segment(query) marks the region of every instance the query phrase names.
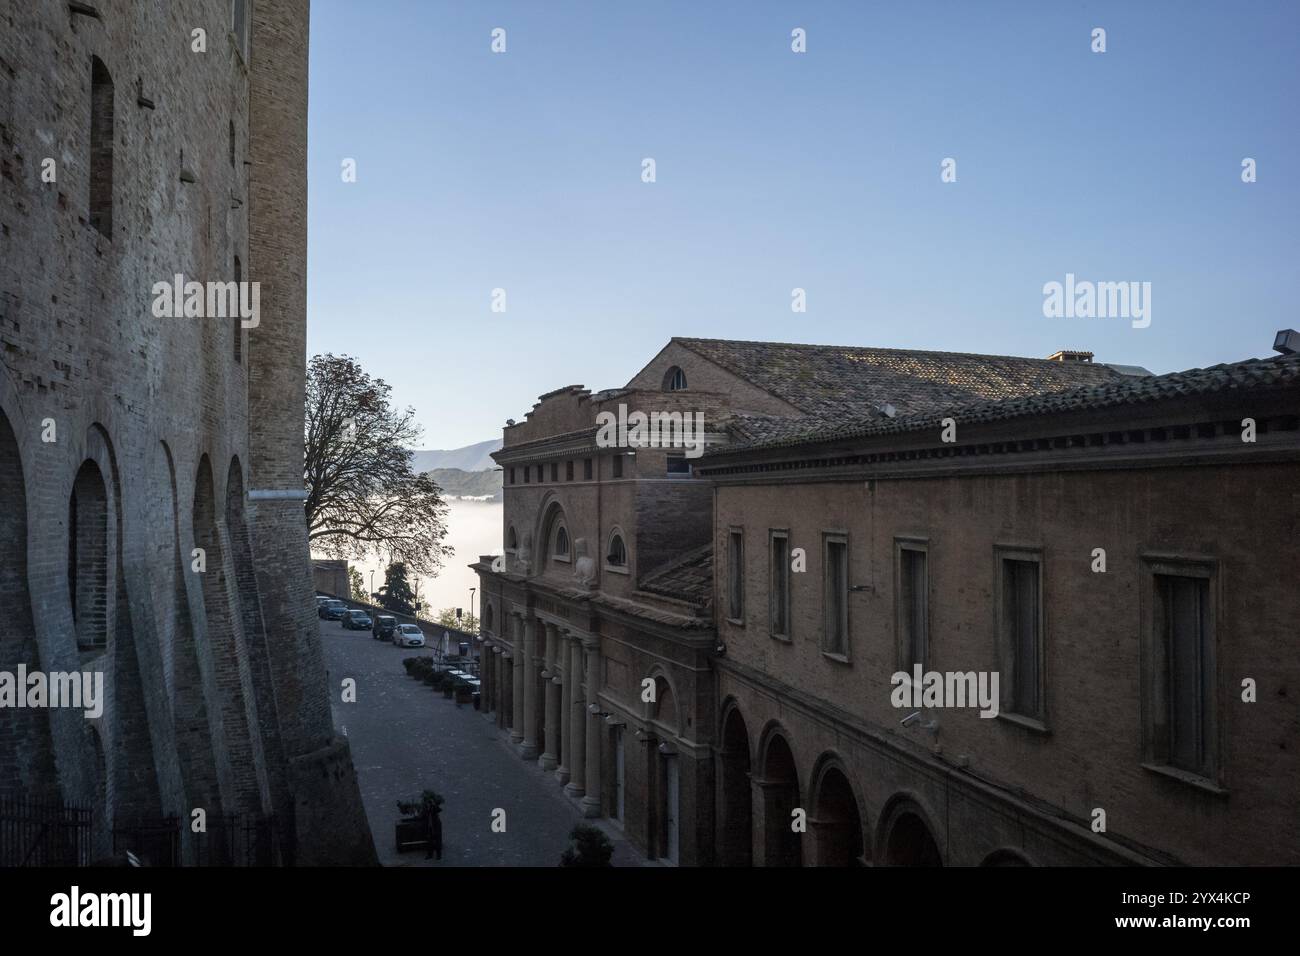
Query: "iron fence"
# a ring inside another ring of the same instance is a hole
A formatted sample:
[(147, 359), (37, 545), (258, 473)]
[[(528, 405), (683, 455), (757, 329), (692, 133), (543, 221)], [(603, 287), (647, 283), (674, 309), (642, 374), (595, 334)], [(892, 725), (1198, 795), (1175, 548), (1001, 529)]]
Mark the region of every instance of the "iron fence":
[(24, 797), (0, 797), (0, 867), (88, 866), (91, 861), (92, 843), (92, 810), (83, 807), (29, 799)]

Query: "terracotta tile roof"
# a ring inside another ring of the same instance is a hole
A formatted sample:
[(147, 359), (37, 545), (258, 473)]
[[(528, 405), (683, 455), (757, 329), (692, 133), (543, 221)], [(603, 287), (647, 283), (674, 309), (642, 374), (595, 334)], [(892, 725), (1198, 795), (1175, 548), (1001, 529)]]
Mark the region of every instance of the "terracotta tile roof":
[(1005, 399), (1125, 380), (1120, 373), (1101, 363), (947, 352), (722, 340), (678, 337), (672, 340), (778, 397), (808, 415), (830, 420), (872, 414), (879, 406), (892, 405), (900, 415), (918, 414), (982, 400)]
[(639, 590), (700, 604), (705, 603), (712, 595), (712, 545), (707, 545), (689, 552), (648, 574), (639, 584)]
[(942, 418), (949, 416), (964, 424), (1139, 404), (1229, 390), (1300, 388), (1300, 354), (1237, 362), (1156, 376), (1138, 377), (1118, 376), (1112, 380), (1076, 388), (996, 401), (967, 401), (917, 414), (888, 418), (876, 413), (848, 416), (836, 422), (819, 416), (794, 419), (762, 416), (733, 416), (727, 428), (736, 440), (706, 453), (706, 460), (741, 451), (939, 428)]

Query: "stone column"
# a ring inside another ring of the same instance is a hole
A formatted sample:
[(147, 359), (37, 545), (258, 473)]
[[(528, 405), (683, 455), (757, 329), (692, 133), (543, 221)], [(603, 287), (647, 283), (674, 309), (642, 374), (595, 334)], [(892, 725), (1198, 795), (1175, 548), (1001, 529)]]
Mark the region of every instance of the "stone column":
[(571, 797), (581, 797), (585, 795), (586, 774), (585, 770), (586, 754), (585, 732), (587, 725), (586, 699), (581, 690), (583, 671), (583, 649), (581, 640), (575, 636), (570, 642), (569, 671), (572, 680), (569, 755), (570, 779), (564, 790)]
[(529, 617), (522, 620), (523, 635), (522, 670), (517, 670), (517, 675), (523, 682), (523, 738), (519, 749), (521, 757), (526, 760), (532, 760), (538, 758), (537, 693), (538, 688), (536, 658), (536, 629), (540, 623), (536, 619)]
[(562, 670), (560, 693), (560, 724), (559, 728), (561, 744), (556, 775), (559, 785), (564, 786), (570, 781), (571, 745), (572, 738), (571, 727), (571, 718), (573, 706), (573, 689), (576, 683), (571, 666), (571, 636), (566, 632), (561, 631), (556, 634), (558, 639), (555, 655), (556, 660)]
[(582, 801), (582, 810), (585, 817), (595, 817), (601, 814), (601, 751), (603, 720), (590, 712), (594, 708), (598, 710), (599, 668), (599, 638), (587, 638), (581, 643), (585, 654), (586, 708), (583, 715), (587, 720), (585, 765), (586, 777), (585, 794)]
[(506, 719), (508, 695), (506, 666), (503, 648), (498, 647), (494, 656), (494, 665), (496, 680), (496, 724), (501, 730), (506, 727)]
[(512, 666), (511, 671), (512, 699), (510, 720), (511, 740), (517, 747), (524, 740), (524, 698), (525, 678), (524, 665), (526, 657), (522, 643), (522, 626), (521, 615), (515, 612), (512, 616), (513, 623), (512, 630), (513, 645), (511, 654)]
[(558, 628), (550, 624), (546, 624), (546, 640), (547, 656), (546, 667), (542, 670), (545, 692), (545, 711), (544, 750), (538, 762), (544, 771), (556, 770), (560, 716), (560, 690), (553, 663), (555, 658), (554, 650), (558, 637)]

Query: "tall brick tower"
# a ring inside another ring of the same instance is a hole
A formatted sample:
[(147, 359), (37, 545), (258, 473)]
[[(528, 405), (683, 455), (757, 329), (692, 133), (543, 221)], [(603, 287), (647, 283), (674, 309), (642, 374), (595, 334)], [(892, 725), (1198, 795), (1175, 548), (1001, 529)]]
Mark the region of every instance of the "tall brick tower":
[(289, 767), (289, 789), (300, 864), (367, 864), (376, 860), (346, 740), (334, 737), (326, 675), (313, 599), (309, 546), (303, 507), (303, 411), (305, 402), (307, 209), (308, 0), (283, 0), (253, 5), (250, 82), (250, 279), (261, 283), (262, 321), (252, 335), (249, 364), (249, 523), (282, 744)]

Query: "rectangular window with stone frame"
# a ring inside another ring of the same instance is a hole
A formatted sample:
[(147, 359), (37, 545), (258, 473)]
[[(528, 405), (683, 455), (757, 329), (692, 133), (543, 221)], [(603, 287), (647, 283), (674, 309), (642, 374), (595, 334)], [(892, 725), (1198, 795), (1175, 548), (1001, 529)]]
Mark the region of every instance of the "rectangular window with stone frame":
[(823, 624), (821, 650), (827, 656), (844, 661), (849, 660), (849, 621), (848, 608), (849, 582), (849, 547), (847, 534), (842, 532), (823, 533)]
[(916, 664), (924, 671), (928, 665), (928, 545), (923, 538), (895, 538), (895, 612), (899, 669), (911, 674)]
[(769, 529), (769, 633), (771, 637), (787, 641), (791, 639), (790, 578), (791, 569), (790, 560), (789, 531), (784, 529)]
[(727, 566), (728, 594), (728, 618), (732, 623), (743, 624), (744, 606), (744, 553), (743, 530), (739, 528), (730, 528), (728, 536)]
[(995, 550), (997, 611), (996, 627), (1000, 676), (1000, 715), (1035, 729), (1046, 730), (1046, 714), (1042, 553), (1040, 549), (998, 546)]
[(1217, 734), (1217, 681), (1215, 643), (1217, 562), (1212, 558), (1163, 555), (1143, 555), (1143, 564), (1147, 579), (1144, 589), (1142, 634), (1144, 741), (1146, 767), (1217, 789), (1218, 759)]

